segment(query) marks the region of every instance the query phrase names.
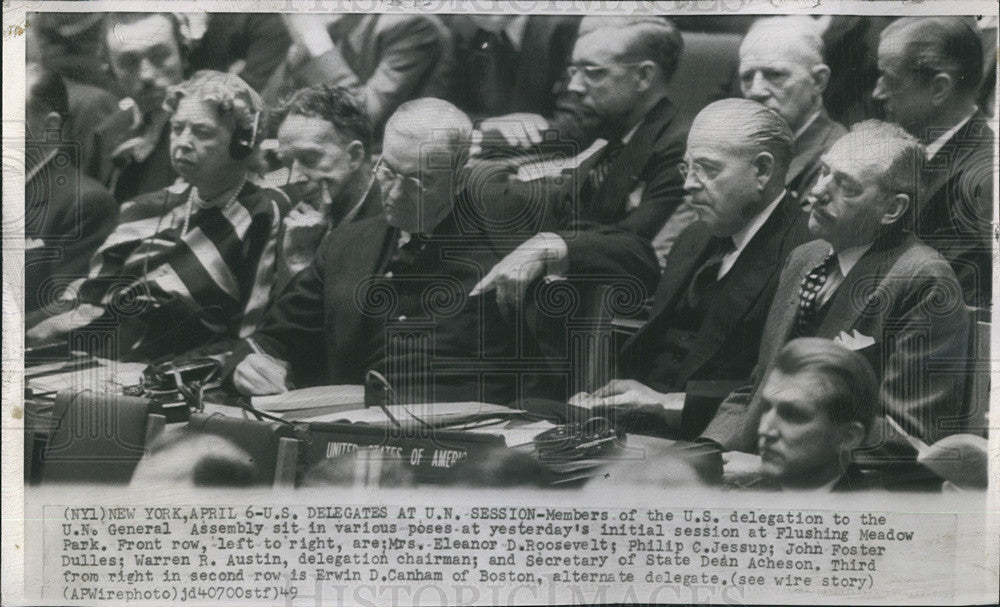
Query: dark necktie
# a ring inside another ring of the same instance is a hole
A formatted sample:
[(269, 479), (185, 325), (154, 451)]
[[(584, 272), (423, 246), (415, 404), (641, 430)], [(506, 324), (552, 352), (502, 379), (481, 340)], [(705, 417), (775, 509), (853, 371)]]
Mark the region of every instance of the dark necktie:
[(795, 332), (796, 336), (808, 336), (813, 330), (818, 308), (817, 298), (828, 278), (837, 261), (836, 253), (831, 252), (824, 260), (807, 274), (800, 287), (798, 309), (796, 317)]
[(514, 93), (515, 51), (505, 32), (492, 32), (480, 31), (473, 37), (472, 60), (472, 92), (474, 96), (474, 107), (487, 116), (495, 116), (507, 113), (508, 98)]
[(608, 143), (602, 154), (600, 159), (591, 170), (588, 175), (588, 185), (591, 196), (596, 196), (605, 180), (607, 179), (614, 161), (619, 157), (624, 146), (620, 141), (615, 140)]
[(416, 259), (426, 246), (428, 239), (426, 235), (422, 234), (412, 234), (409, 240), (401, 246), (397, 247), (390, 259), (387, 269), (392, 270), (411, 266), (415, 263)]
[(713, 238), (709, 248), (712, 252), (694, 274), (687, 291), (687, 301), (692, 310), (699, 307), (708, 288), (718, 280), (718, 272), (722, 265), (724, 258), (735, 250), (735, 244), (731, 238)]

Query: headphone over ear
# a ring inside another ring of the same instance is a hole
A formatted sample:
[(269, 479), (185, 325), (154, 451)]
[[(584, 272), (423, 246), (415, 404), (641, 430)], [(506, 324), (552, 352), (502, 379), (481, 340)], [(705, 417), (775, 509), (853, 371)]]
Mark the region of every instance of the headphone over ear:
[(258, 125), (261, 112), (257, 111), (254, 115), (252, 126), (249, 128), (243, 127), (235, 129), (232, 136), (229, 147), (229, 153), (231, 157), (236, 160), (242, 160), (247, 158), (252, 154), (256, 141), (258, 129)]

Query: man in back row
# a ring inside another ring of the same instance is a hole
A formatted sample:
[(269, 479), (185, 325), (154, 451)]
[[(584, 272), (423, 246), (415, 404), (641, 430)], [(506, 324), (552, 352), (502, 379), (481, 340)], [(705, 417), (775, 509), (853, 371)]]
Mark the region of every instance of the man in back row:
[(882, 33), (878, 49), (879, 79), (872, 96), (883, 103), (887, 119), (900, 125), (926, 146), (927, 162), (920, 176), (925, 194), (913, 205), (914, 231), (922, 240), (942, 253), (952, 266), (962, 286), (966, 304), (989, 308), (992, 294), (992, 221), (996, 205), (993, 195), (993, 177), (995, 173), (994, 134), (975, 101), (982, 77), (983, 52), (981, 39), (964, 17), (923, 17), (901, 19), (890, 24)]
[(806, 196), (819, 174), (819, 158), (834, 142), (846, 133), (844, 127), (831, 119), (823, 105), (823, 95), (830, 77), (830, 69), (823, 61), (823, 43), (817, 24), (812, 17), (803, 15), (765, 18), (756, 21), (742, 41), (740, 48), (740, 85), (743, 96), (758, 102), (775, 111), (785, 119), (793, 133), (794, 153), (786, 178), (786, 185), (793, 196), (800, 199)]

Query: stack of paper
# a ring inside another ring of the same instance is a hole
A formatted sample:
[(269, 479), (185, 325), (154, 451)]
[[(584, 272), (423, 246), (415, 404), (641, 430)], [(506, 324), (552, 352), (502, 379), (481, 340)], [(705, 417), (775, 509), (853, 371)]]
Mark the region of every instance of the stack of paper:
[(556, 177), (562, 175), (566, 172), (578, 171), (581, 175), (589, 171), (593, 166), (608, 143), (605, 139), (597, 139), (590, 147), (573, 157), (569, 158), (552, 158), (523, 164), (519, 167), (515, 176), (518, 180), (526, 182), (546, 177)]
[(252, 397), (251, 404), (254, 408), (264, 411), (281, 413), (284, 418), (295, 419), (316, 418), (316, 417), (364, 408), (364, 385), (337, 385), (335, 386), (319, 386), (295, 390), (273, 395)]

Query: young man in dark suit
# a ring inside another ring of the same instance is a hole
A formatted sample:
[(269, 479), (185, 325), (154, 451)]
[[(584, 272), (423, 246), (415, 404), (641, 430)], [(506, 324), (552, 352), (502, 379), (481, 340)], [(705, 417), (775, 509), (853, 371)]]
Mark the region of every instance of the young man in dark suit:
[(792, 153), (792, 135), (783, 118), (759, 103), (742, 99), (728, 99), (710, 104), (696, 117), (689, 134), (684, 167), (686, 192), (700, 219), (684, 231), (666, 259), (666, 268), (655, 293), (651, 319), (627, 342), (619, 356), (619, 377), (590, 395), (578, 395), (573, 404), (599, 408), (629, 431), (651, 434), (697, 436), (714, 412), (689, 409), (685, 419), (680, 419), (685, 391), (692, 383), (726, 381), (731, 390), (753, 370), (767, 313), (785, 255), (805, 239), (805, 219), (798, 202), (785, 189), (785, 176)]
[[(785, 264), (764, 330), (756, 367), (748, 384), (728, 395), (701, 438), (718, 443), (724, 451), (754, 452), (762, 407), (759, 384), (784, 344), (795, 337), (824, 337), (866, 355), (879, 377), (879, 417), (890, 416), (908, 433), (930, 443), (960, 428), (967, 361), (968, 317), (955, 274), (943, 257), (904, 229), (912, 200), (918, 199), (919, 186), (915, 178), (923, 162), (923, 147), (910, 135), (894, 125), (872, 120), (858, 124), (823, 156), (823, 173), (812, 191), (809, 231), (818, 239), (795, 248)], [(879, 454), (913, 455), (908, 443), (879, 418), (865, 443)], [(730, 458), (735, 468), (752, 461), (756, 456)]]
[(273, 305), (264, 326), (251, 337), (259, 352), (248, 342), (237, 347), (231, 361), (234, 387), (248, 395), (284, 392), (289, 375), (296, 386), (364, 383), (370, 370), (385, 376), (398, 402), (484, 401), (504, 404), (518, 397), (518, 377), (504, 368), (493, 369), (493, 362), (514, 356), (515, 331), (501, 314), (493, 296), (468, 297), (472, 285), (501, 257), (470, 207), (456, 196), (461, 189), (456, 170), (467, 153), (472, 126), (467, 116), (448, 102), (424, 98), (406, 103), (388, 120), (378, 169), (383, 215), (342, 225), (328, 235), (311, 265), (298, 275)]
[(760, 390), (763, 411), (758, 428), (757, 446), (761, 455), (761, 475), (765, 481), (785, 490), (810, 491), (841, 491), (864, 488), (858, 480), (847, 473), (853, 452), (861, 446), (875, 417), (878, 383), (873, 370), (863, 356), (829, 340), (816, 338), (800, 338), (791, 341), (782, 348)]
[(928, 159), (922, 177), (924, 194), (914, 207), (914, 231), (922, 240), (942, 253), (958, 276), (967, 304), (989, 308), (992, 294), (992, 221), (996, 203), (993, 196), (993, 177), (995, 172), (994, 133), (975, 101), (982, 78), (983, 51), (981, 39), (964, 17), (936, 17), (903, 18), (890, 24), (882, 33), (878, 51), (880, 79), (872, 95), (884, 104), (887, 119), (900, 125), (925, 145)]
[(168, 88), (181, 82), (189, 71), (177, 16), (167, 13), (111, 13), (104, 17), (103, 42), (110, 68), (122, 97), (118, 110), (109, 116), (94, 132), (93, 157), (87, 173), (106, 186), (120, 204), (141, 194), (169, 186), (175, 181), (177, 174), (172, 165), (169, 150), (169, 112), (161, 107)]

